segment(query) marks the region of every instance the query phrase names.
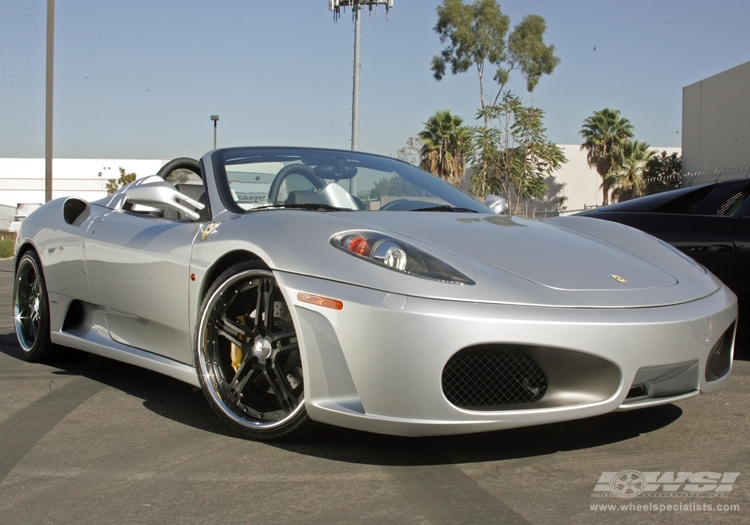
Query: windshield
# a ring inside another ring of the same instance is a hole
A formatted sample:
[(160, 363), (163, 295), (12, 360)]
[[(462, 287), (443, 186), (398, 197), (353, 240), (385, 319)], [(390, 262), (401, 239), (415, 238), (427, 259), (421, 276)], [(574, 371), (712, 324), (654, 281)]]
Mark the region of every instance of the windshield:
[(439, 178), (404, 162), (384, 157), (356, 152), (297, 148), (235, 148), (215, 151), (213, 159), (219, 182), (222, 187), (227, 207), (238, 212), (252, 212), (266, 209), (289, 208), (359, 211), (458, 211), (492, 213), (486, 206)]

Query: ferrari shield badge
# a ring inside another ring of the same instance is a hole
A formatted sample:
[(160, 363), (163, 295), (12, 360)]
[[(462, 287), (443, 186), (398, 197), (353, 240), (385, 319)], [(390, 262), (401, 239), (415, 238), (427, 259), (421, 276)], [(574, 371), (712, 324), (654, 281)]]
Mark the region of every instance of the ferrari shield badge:
[(216, 230), (220, 223), (212, 222), (208, 222), (201, 227), (201, 241), (204, 241), (212, 232)]
[(618, 275), (613, 274), (609, 276), (621, 284), (627, 284), (628, 282), (627, 280)]

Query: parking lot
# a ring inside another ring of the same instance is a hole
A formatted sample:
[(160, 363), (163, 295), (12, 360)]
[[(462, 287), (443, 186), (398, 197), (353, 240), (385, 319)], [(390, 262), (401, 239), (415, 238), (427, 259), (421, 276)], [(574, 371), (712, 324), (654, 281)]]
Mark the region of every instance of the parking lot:
[[(300, 441), (277, 444), (251, 442), (233, 435), (214, 415), (198, 389), (158, 374), (92, 355), (77, 363), (46, 365), (25, 363), (14, 336), (11, 310), (12, 260), (1, 260), (0, 265), (0, 524), (124, 524), (157, 523), (349, 524), (372, 523), (447, 524), (747, 523), (750, 519), (750, 361), (750, 344), (740, 340), (728, 389), (671, 405), (559, 424), (465, 436), (413, 439), (382, 436), (321, 425)], [(597, 482), (626, 471), (656, 474), (660, 483), (673, 479), (672, 486), (624, 499)], [(688, 475), (709, 474), (691, 490)], [(720, 474), (724, 491), (709, 483)]]

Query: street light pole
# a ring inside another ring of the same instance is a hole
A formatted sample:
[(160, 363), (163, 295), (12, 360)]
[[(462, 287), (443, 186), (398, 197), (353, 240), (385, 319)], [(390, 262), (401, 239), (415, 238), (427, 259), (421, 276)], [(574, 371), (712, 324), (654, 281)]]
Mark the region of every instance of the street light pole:
[(211, 117), (210, 117), (214, 124), (214, 132), (213, 145), (213, 149), (217, 149), (217, 123), (219, 119), (219, 115), (211, 115)]
[(46, 107), (45, 130), (45, 202), (52, 200), (52, 172), (53, 150), (53, 91), (54, 69), (54, 24), (55, 0), (47, 0), (47, 36), (46, 59)]
[(351, 148), (354, 152), (359, 149), (359, 129), (360, 83), (360, 46), (361, 20), (360, 16), (361, 12), (361, 7), (359, 3), (353, 3), (352, 8), (355, 20), (354, 55), (352, 117), (352, 125)]

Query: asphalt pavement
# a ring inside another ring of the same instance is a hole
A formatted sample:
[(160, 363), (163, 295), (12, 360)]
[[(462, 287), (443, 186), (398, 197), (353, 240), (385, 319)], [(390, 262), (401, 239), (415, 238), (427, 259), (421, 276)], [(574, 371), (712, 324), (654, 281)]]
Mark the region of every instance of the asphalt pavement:
[[(398, 438), (323, 426), (298, 441), (278, 444), (255, 443), (232, 434), (214, 415), (198, 389), (158, 374), (92, 355), (80, 362), (45, 365), (24, 362), (14, 335), (12, 313), (12, 260), (0, 260), (0, 524), (275, 524), (629, 524), (742, 524), (750, 522), (750, 368), (748, 344), (740, 340), (731, 380), (725, 390), (670, 405), (564, 423), (466, 436), (430, 438)], [(628, 483), (639, 495), (625, 498)]]

